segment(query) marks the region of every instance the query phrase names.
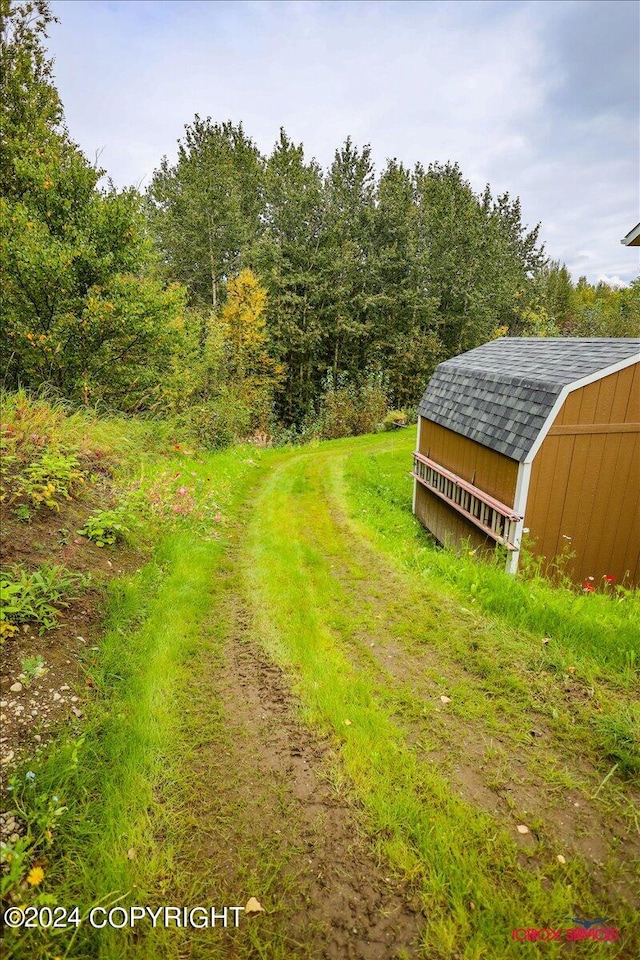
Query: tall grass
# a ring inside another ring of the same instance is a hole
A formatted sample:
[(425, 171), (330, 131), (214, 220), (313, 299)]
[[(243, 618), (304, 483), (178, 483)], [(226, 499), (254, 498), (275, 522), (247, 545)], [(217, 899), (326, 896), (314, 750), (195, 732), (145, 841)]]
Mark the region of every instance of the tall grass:
[(493, 562), (463, 550), (458, 553), (438, 547), (411, 513), (412, 479), (409, 475), (414, 438), (405, 435), (393, 450), (373, 453), (356, 452), (349, 458), (345, 468), (351, 512), (361, 529), (404, 565), (432, 584), (442, 584), (454, 589), (464, 604), (474, 603), (480, 609), (503, 618), (511, 625), (558, 642), (567, 656), (591, 661), (590, 673), (624, 689), (637, 683), (640, 666), (640, 595), (631, 590), (608, 594), (583, 594), (580, 589), (554, 585), (538, 574), (512, 576), (504, 573), (502, 557)]

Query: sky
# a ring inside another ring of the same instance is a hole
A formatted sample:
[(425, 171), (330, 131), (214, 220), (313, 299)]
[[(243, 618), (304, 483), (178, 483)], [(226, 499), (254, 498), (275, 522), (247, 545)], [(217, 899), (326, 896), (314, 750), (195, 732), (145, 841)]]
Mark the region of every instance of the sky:
[(575, 280), (584, 275), (592, 282), (627, 283), (639, 273), (639, 251), (619, 243), (640, 219), (640, 5), (634, 0), (410, 0), (232, 0), (52, 0), (52, 10), (61, 22), (50, 29), (49, 48), (70, 134), (92, 161), (97, 158), (117, 186), (146, 186), (163, 156), (175, 160), (177, 142), (196, 113), (216, 121), (240, 122), (263, 153), (270, 153), (281, 127), (326, 169), (348, 135), (360, 146), (369, 142), (378, 172), (392, 156), (407, 164), (456, 161), (476, 191), (489, 183), (495, 196), (506, 191), (521, 198), (523, 219), (530, 227), (539, 222), (547, 255), (566, 264)]

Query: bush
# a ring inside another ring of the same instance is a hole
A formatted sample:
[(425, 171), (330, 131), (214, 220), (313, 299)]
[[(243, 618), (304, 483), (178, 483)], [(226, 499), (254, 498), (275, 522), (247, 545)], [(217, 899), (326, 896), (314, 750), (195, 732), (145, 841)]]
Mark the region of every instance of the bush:
[(373, 432), (384, 419), (387, 407), (387, 397), (383, 375), (368, 373), (360, 385), (356, 385), (346, 374), (338, 374), (335, 381), (330, 373), (326, 377), (318, 416), (307, 427), (305, 432), (322, 439), (332, 439), (363, 434)]
[(398, 410), (392, 410), (387, 413), (382, 422), (383, 428), (388, 431), (397, 428), (406, 426), (408, 422), (408, 417), (405, 412)]

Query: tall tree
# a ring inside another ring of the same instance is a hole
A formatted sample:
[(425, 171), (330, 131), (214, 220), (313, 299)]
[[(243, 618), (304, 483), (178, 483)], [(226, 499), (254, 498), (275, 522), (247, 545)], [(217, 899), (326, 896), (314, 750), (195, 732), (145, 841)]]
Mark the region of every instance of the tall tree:
[(434, 300), (427, 292), (418, 252), (418, 224), (415, 191), (410, 172), (395, 160), (389, 160), (377, 184), (375, 210), (373, 220), (373, 240), (370, 260), (374, 297), (373, 341), (371, 345), (372, 363), (386, 372), (388, 396), (395, 406), (413, 405), (436, 365), (442, 357), (442, 347), (437, 335), (437, 320)]
[(322, 170), (315, 161), (306, 164), (302, 145), (295, 145), (283, 130), (266, 164), (264, 186), (264, 228), (251, 254), (252, 261), (268, 291), (267, 306), (267, 320), (273, 353), (285, 366), (287, 373), (278, 395), (278, 413), (289, 422), (296, 422), (304, 417), (317, 393), (324, 370), (317, 364), (322, 334), (319, 313), (321, 302), (321, 249), (324, 233), (323, 185)]
[(104, 397), (119, 403), (138, 405), (154, 383), (153, 371), (166, 360), (169, 330), (181, 308), (181, 294), (176, 290), (165, 291), (149, 278), (132, 283), (131, 275), (141, 271), (149, 254), (139, 196), (132, 191), (101, 190), (98, 185), (103, 173), (90, 165), (64, 128), (62, 106), (53, 82), (51, 61), (47, 58), (44, 43), (48, 26), (55, 21), (44, 1), (16, 4), (2, 0), (1, 38), (3, 135), (0, 156), (0, 256), (3, 266), (0, 324), (4, 353), (3, 372), (5, 384), (35, 387), (47, 382), (67, 396), (78, 399)]
[(488, 186), (479, 198), (464, 178), (457, 164), (431, 164), (426, 172), (419, 165), (414, 172), (418, 205), (418, 240), (427, 293), (436, 299), (438, 307), (438, 336), (448, 357), (490, 340), (497, 326), (509, 326), (518, 320), (524, 299), (529, 296), (529, 277), (544, 263), (544, 256), (537, 244), (538, 228), (528, 231), (522, 223), (519, 200), (511, 201), (507, 193), (494, 201)]
[(369, 340), (373, 322), (374, 295), (370, 260), (374, 211), (375, 181), (370, 145), (365, 145), (360, 151), (348, 137), (344, 144), (336, 153), (326, 179), (325, 190), (325, 234), (322, 254), (322, 276), (324, 289), (322, 318), (323, 326), (323, 361), (332, 369), (335, 382), (340, 369), (356, 374), (367, 366)]
[(168, 274), (187, 285), (192, 303), (216, 309), (221, 298), (221, 287), (228, 277), (238, 273), (243, 265), (246, 253), (260, 231), (263, 206), (262, 186), (263, 174), (263, 159), (255, 145), (244, 133), (242, 124), (235, 126), (230, 122), (215, 124), (196, 115), (193, 124), (186, 126), (183, 140), (179, 142), (177, 163), (171, 166), (165, 156), (153, 177), (148, 192), (151, 225)]

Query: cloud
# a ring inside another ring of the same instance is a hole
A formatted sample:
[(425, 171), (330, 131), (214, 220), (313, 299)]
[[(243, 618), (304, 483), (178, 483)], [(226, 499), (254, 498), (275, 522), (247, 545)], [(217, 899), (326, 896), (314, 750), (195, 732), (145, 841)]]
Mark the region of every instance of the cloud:
[(379, 169), (390, 156), (408, 163), (457, 160), (476, 190), (490, 182), (494, 191), (521, 195), (524, 220), (541, 223), (549, 255), (566, 262), (575, 275), (632, 277), (638, 268), (633, 254), (618, 242), (634, 224), (638, 207), (636, 166), (638, 151), (637, 97), (638, 7), (632, 3), (438, 2), (426, 3), (344, 2), (58, 2), (52, 5), (62, 23), (52, 29), (51, 48), (56, 58), (56, 75), (71, 132), (90, 158), (104, 147), (100, 160), (118, 185), (146, 183), (163, 155), (175, 157), (176, 141), (196, 112), (217, 120), (241, 120), (262, 151), (269, 152), (281, 126), (326, 167), (348, 134), (359, 144), (370, 143)]

